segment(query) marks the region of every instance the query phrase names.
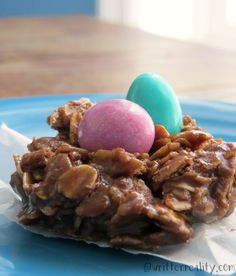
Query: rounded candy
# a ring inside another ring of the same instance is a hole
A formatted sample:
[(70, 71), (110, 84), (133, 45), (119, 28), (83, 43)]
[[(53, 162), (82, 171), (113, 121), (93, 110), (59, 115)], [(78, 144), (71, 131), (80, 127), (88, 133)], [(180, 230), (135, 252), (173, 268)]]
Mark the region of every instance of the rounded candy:
[(149, 151), (154, 141), (155, 131), (154, 125), (152, 120), (148, 113), (140, 106), (127, 100), (117, 99), (113, 100), (109, 100), (96, 105), (86, 112), (79, 126), (78, 133), (79, 144), (83, 148), (93, 151), (100, 149), (112, 149), (118, 147), (124, 148), (127, 152), (139, 152), (141, 153)]
[(144, 73), (136, 78), (129, 89), (127, 96), (127, 100), (129, 100), (138, 104), (144, 108), (149, 114), (152, 118), (155, 124), (160, 124), (164, 126), (171, 134), (180, 132), (180, 127), (182, 124), (182, 113), (181, 109), (180, 104), (173, 90), (169, 84), (163, 78), (152, 73)]

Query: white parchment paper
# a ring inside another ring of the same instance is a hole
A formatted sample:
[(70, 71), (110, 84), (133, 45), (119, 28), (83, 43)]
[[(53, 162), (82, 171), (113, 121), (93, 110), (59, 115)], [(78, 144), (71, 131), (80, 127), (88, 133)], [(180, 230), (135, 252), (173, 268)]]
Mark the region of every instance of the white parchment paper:
[[(158, 252), (158, 254), (150, 252), (151, 253), (129, 250), (125, 250), (133, 254), (149, 254), (155, 256), (161, 257), (168, 260), (192, 266), (202, 270), (205, 270), (213, 274), (224, 275), (232, 275), (236, 270), (236, 210), (231, 216), (215, 223), (209, 225), (203, 224), (199, 224), (195, 226), (195, 237), (190, 243), (181, 245), (162, 247)], [(21, 203), (19, 198), (12, 190), (9, 184), (10, 176), (15, 170), (15, 166), (12, 156), (14, 154), (21, 154), (27, 152), (27, 145), (31, 140), (4, 125), (0, 125), (0, 214), (3, 214), (10, 220), (17, 223), (17, 214), (21, 207)], [(28, 230), (49, 237), (57, 237), (59, 236), (44, 230), (33, 227), (23, 227)], [(107, 245), (103, 243), (96, 243), (98, 246), (107, 247)]]

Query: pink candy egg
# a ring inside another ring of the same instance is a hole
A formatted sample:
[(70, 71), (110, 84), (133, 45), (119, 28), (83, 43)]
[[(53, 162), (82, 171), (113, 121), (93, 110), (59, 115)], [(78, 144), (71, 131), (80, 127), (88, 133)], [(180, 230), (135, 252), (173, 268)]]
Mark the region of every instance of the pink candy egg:
[(130, 101), (121, 99), (117, 99), (113, 100), (109, 100), (96, 105), (86, 112), (79, 126), (78, 133), (79, 144), (83, 148), (93, 151), (100, 149), (107, 149), (109, 150), (118, 147), (124, 148), (127, 152), (139, 152), (141, 153), (149, 151), (154, 141), (155, 133), (154, 125), (152, 120), (148, 113), (140, 106)]

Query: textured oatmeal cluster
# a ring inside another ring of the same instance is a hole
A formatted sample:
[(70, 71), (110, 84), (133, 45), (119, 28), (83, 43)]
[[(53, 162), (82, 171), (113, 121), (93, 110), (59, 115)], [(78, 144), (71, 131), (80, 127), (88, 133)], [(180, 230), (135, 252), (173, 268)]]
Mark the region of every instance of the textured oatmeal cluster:
[(21, 156), (15, 154), (16, 171), (12, 176), (11, 184), (13, 188), (22, 198), (22, 209), (19, 215), (19, 220), (22, 224), (37, 225), (74, 238), (83, 240), (104, 241), (115, 247), (136, 248), (146, 250), (156, 250), (159, 246), (187, 242), (193, 237), (193, 230), (192, 225), (196, 222), (210, 223), (229, 215), (234, 209), (236, 202), (236, 146), (232, 143), (226, 143), (219, 139), (213, 139), (211, 135), (197, 126), (195, 122), (189, 116), (185, 116), (182, 132), (174, 135), (169, 135), (165, 128), (157, 125), (155, 142), (149, 154), (131, 154), (120, 148), (90, 152), (79, 147), (77, 134), (78, 125), (84, 114), (93, 104), (88, 100), (82, 99), (77, 101), (70, 102), (54, 111), (47, 119), (48, 124), (59, 132), (57, 137), (46, 137), (35, 139), (28, 146), (29, 152)]

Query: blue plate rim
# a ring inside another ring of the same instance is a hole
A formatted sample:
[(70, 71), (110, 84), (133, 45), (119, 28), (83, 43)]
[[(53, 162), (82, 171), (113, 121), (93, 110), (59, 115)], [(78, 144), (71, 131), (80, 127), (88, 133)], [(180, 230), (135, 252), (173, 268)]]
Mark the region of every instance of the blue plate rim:
[[(78, 96), (78, 98), (83, 97), (87, 97), (87, 98), (96, 96), (101, 97), (112, 97), (125, 98), (125, 94), (121, 93), (116, 93), (112, 92), (112, 93), (108, 92), (94, 93), (90, 92), (92, 93), (81, 93), (75, 94), (77, 93), (67, 94), (43, 95), (29, 96), (0, 98), (0, 102), (2, 103), (13, 102), (21, 102), (33, 100), (50, 99), (67, 98), (74, 97)], [(205, 98), (197, 97), (180, 96), (179, 98), (180, 102), (191, 102), (202, 103), (206, 102), (207, 103), (223, 103), (227, 105), (231, 105), (236, 106), (236, 99), (231, 101), (231, 100)]]

